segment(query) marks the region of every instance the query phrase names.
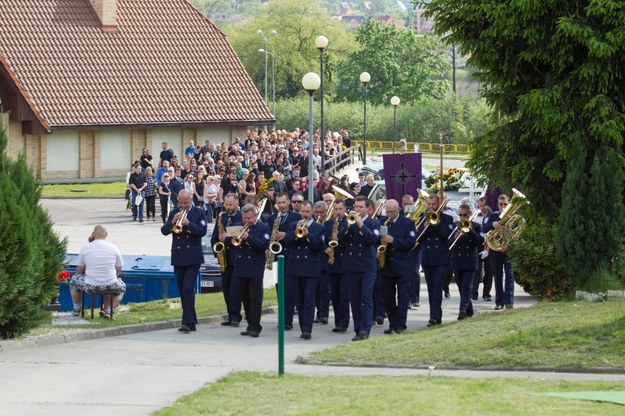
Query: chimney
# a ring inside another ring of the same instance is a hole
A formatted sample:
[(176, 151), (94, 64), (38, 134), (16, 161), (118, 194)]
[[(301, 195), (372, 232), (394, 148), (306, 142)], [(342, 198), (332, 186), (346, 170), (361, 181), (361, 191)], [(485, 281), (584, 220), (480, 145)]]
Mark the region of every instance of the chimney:
[(103, 30), (107, 31), (111, 31), (117, 29), (117, 0), (89, 0), (90, 3), (101, 22)]

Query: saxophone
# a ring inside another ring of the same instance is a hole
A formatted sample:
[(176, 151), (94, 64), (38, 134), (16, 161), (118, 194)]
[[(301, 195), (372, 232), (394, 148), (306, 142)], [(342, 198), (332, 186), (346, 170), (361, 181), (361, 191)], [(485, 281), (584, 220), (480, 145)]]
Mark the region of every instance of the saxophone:
[[(377, 253), (378, 257), (379, 265), (380, 268), (384, 268), (386, 259), (386, 253), (388, 244), (386, 243), (381, 243), (377, 248)], [(388, 228), (388, 223), (390, 222), (390, 218), (386, 220), (384, 225)]]
[(335, 249), (338, 245), (338, 229), (340, 222), (338, 215), (333, 218), (333, 225), (332, 229), (331, 238), (328, 244), (330, 249), (328, 256), (328, 264), (332, 265), (335, 261)]
[[(227, 267), (226, 248), (225, 244), (221, 241), (217, 241), (213, 246), (213, 250), (217, 255), (218, 262), (220, 267), (220, 271), (223, 272), (225, 271)], [(226, 212), (222, 212), (218, 218), (216, 226), (218, 231), (218, 235), (225, 233), (225, 230), (222, 219)]]
[(276, 240), (279, 229), (282, 214), (278, 213), (275, 220), (272, 228), (272, 232), (270, 238), (270, 243), (269, 247), (270, 255), (267, 256), (266, 260), (266, 264), (265, 268), (268, 270), (272, 270), (274, 261), (275, 255), (279, 254), (282, 250), (282, 245)]

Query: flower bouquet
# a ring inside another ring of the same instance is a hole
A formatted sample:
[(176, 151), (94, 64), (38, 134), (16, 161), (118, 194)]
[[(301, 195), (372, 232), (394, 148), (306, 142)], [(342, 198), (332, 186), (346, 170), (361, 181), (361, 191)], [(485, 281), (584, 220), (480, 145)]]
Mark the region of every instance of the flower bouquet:
[[(443, 171), (443, 182), (444, 190), (457, 190), (464, 186), (464, 183), (462, 179), (463, 174), (469, 170), (465, 168), (450, 168), (450, 169)], [(439, 191), (441, 175), (435, 173), (425, 179), (425, 185), (430, 193)]]
[(63, 270), (57, 274), (56, 278), (58, 283), (65, 282), (69, 280), (71, 276), (70, 272), (66, 270)]

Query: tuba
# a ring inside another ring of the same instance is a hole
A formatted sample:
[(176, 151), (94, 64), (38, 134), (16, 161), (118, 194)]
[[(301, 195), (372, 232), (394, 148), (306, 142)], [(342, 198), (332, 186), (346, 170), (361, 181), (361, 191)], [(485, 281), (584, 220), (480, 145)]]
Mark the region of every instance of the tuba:
[(427, 211), (428, 209), (427, 201), (429, 197), (428, 193), (418, 188), (418, 196), (414, 206), (414, 210), (406, 215), (410, 219), (414, 222), (415, 226), (418, 228), (420, 224), (420, 219), (421, 215)]
[(178, 234), (182, 233), (183, 229), (182, 221), (186, 218), (188, 214), (188, 210), (183, 210), (185, 211), (181, 211), (181, 215), (176, 223), (172, 228), (172, 232)]
[(515, 212), (527, 201), (526, 196), (513, 187), (512, 191), (514, 197), (500, 215), (500, 228), (489, 231), (486, 236), (486, 245), (491, 249), (499, 252), (504, 251), (504, 247), (508, 245), (512, 241), (519, 237), (525, 227), (525, 219)]

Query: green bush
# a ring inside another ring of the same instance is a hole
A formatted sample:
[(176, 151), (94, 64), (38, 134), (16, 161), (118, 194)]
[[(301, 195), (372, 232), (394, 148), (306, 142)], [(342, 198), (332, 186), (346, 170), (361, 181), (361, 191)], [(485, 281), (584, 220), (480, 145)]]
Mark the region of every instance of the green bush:
[[(439, 142), (439, 133), (443, 132), (445, 141), (457, 144), (466, 144), (469, 139), (480, 136), (492, 127), (489, 122), (490, 110), (482, 100), (457, 97), (447, 97), (442, 99), (429, 98), (411, 105), (400, 104), (397, 109), (396, 130), (397, 140), (405, 136), (409, 141), (430, 142)], [(325, 131), (338, 131), (343, 128), (350, 132), (350, 137), (357, 139), (363, 136), (363, 103), (326, 102), (324, 104), (324, 123)], [(276, 107), (277, 128), (291, 130), (297, 127), (308, 129), (308, 97), (278, 101)], [(367, 138), (371, 140), (391, 140), (393, 133), (393, 109), (391, 105), (375, 106), (367, 103)], [(320, 104), (316, 99), (313, 105), (313, 122), (316, 129), (320, 127)]]
[(509, 253), (512, 259), (516, 282), (523, 287), (526, 292), (544, 299), (553, 300), (560, 298), (568, 294), (571, 284), (571, 278), (566, 274), (563, 266), (555, 252), (555, 227), (538, 219), (532, 219), (519, 239), (511, 243), (509, 247)]
[(44, 314), (43, 306), (48, 304), (55, 290), (55, 278), (61, 268), (66, 242), (59, 239), (52, 229), (52, 224), (47, 214), (39, 205), (41, 187), (28, 167), (23, 155), (16, 161), (9, 159), (5, 152), (7, 141), (6, 133), (0, 122), (0, 169), (3, 173), (0, 177), (0, 228), (3, 232), (3, 247), (0, 251), (0, 337), (5, 338), (17, 336), (38, 325)]

